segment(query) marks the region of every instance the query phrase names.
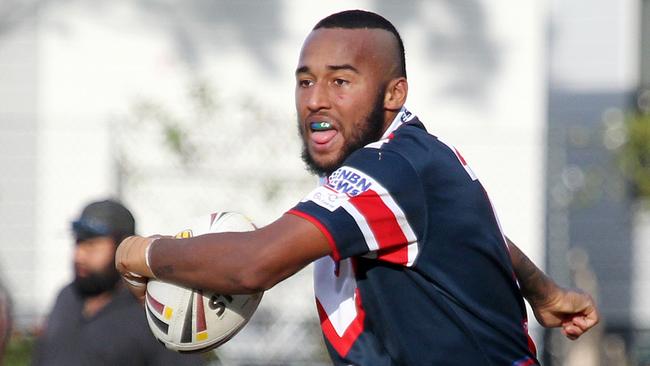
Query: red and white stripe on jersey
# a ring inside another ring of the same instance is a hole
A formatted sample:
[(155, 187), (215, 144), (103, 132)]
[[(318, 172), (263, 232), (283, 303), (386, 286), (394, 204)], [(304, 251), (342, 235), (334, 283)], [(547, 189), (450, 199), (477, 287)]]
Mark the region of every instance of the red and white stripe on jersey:
[[(341, 207), (352, 217), (363, 235), (367, 247), (369, 252), (375, 252), (376, 258), (393, 263), (408, 266), (412, 266), (418, 254), (418, 245), (417, 238), (403, 211), (384, 186), (365, 173), (352, 167), (345, 166), (338, 169), (325, 184), (311, 192), (304, 200), (309, 200), (331, 211)], [(348, 177), (354, 177), (353, 182)]]
[(327, 255), (314, 263), (314, 287), (316, 299), (316, 303), (323, 332), (329, 342), (341, 356), (345, 356), (363, 330), (365, 316), (355, 278), (352, 259), (348, 258), (337, 262)]
[[(352, 216), (362, 232), (368, 227), (369, 231), (364, 233), (369, 250), (377, 252), (378, 258), (411, 267), (417, 256), (418, 252), (418, 245), (417, 238), (402, 209), (383, 185), (366, 175), (368, 180), (372, 182), (371, 189), (357, 196), (353, 197), (342, 206)], [(353, 169), (357, 174), (365, 175), (363, 172)]]
[(472, 180), (476, 180), (478, 179), (476, 175), (463, 157), (460, 153), (455, 147), (444, 140), (439, 138), (438, 139), (439, 141), (443, 143), (452, 150), (459, 161), (467, 173), (471, 178)]
[(376, 253), (378, 259), (407, 266), (413, 265), (418, 253), (418, 245), (416, 236), (407, 220), (403, 211), (390, 195), (385, 188), (378, 184), (373, 184), (373, 189), (351, 198), (341, 205), (353, 218), (363, 234), (368, 250)]

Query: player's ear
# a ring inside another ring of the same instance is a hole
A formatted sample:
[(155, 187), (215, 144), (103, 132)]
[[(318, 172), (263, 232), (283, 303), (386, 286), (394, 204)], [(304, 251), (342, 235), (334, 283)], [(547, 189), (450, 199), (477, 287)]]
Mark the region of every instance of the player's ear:
[(384, 108), (388, 110), (399, 110), (405, 103), (408, 92), (408, 83), (406, 78), (402, 77), (391, 79), (387, 85), (384, 100)]

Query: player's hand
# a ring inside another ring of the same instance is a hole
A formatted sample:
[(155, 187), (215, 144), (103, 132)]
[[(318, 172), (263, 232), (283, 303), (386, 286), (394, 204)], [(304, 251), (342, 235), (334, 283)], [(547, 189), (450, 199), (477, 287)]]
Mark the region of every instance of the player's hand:
[(539, 301), (538, 303), (530, 302), (535, 316), (538, 321), (542, 326), (549, 327), (562, 327), (561, 332), (569, 339), (574, 340), (596, 325), (599, 321), (599, 315), (594, 301), (590, 295), (578, 289), (565, 289), (560, 287), (556, 287), (552, 295), (548, 296), (546, 301)]
[(140, 276), (136, 276), (132, 274), (128, 273), (122, 274), (122, 278), (127, 288), (140, 303), (144, 304), (146, 293), (148, 278)]
[(149, 278), (156, 278), (148, 265), (147, 255), (151, 245), (159, 237), (152, 237), (130, 236), (123, 240), (116, 250), (115, 259), (116, 268), (122, 276), (128, 288), (139, 301), (143, 302), (146, 291), (146, 284)]

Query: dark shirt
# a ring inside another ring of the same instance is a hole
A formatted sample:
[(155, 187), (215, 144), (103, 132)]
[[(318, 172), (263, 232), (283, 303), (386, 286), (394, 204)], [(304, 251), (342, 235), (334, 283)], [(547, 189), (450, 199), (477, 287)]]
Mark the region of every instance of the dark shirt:
[(89, 319), (82, 315), (83, 300), (70, 284), (59, 293), (53, 309), (48, 318), (46, 328), (38, 341), (33, 360), (33, 365), (59, 365), (63, 366), (84, 365), (118, 365), (123, 366), (134, 365), (202, 365), (206, 363), (203, 357), (197, 354), (182, 354), (168, 350), (155, 339), (148, 326), (143, 308), (125, 288), (118, 289), (109, 303)]

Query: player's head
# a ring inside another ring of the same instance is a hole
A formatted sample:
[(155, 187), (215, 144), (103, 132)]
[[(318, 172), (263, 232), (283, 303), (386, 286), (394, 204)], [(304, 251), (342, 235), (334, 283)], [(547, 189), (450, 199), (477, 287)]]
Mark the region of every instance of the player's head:
[(372, 12), (361, 10), (348, 10), (333, 14), (324, 18), (315, 25), (313, 30), (322, 29), (331, 29), (335, 28), (348, 29), (381, 29), (391, 33), (397, 43), (391, 47), (383, 50), (390, 52), (395, 59), (393, 61), (397, 64), (396, 76), (407, 77), (406, 73), (405, 50), (403, 42), (399, 33), (392, 23), (382, 16)]
[(333, 14), (318, 22), (303, 44), (296, 71), (296, 104), (299, 130), (303, 141), (303, 158), (311, 170), (318, 174), (328, 174), (337, 169), (352, 152), (380, 138), (383, 132), (405, 102), (408, 89), (406, 78), (403, 43), (396, 29), (388, 20), (374, 13), (358, 10), (352, 10)]
[(135, 234), (135, 221), (129, 210), (118, 202), (111, 200), (105, 200), (91, 203), (84, 208), (79, 218), (71, 223), (76, 242), (74, 254), (75, 288), (83, 296), (93, 296), (114, 289), (118, 282), (120, 277), (114, 265), (114, 257), (117, 246), (126, 237)]

